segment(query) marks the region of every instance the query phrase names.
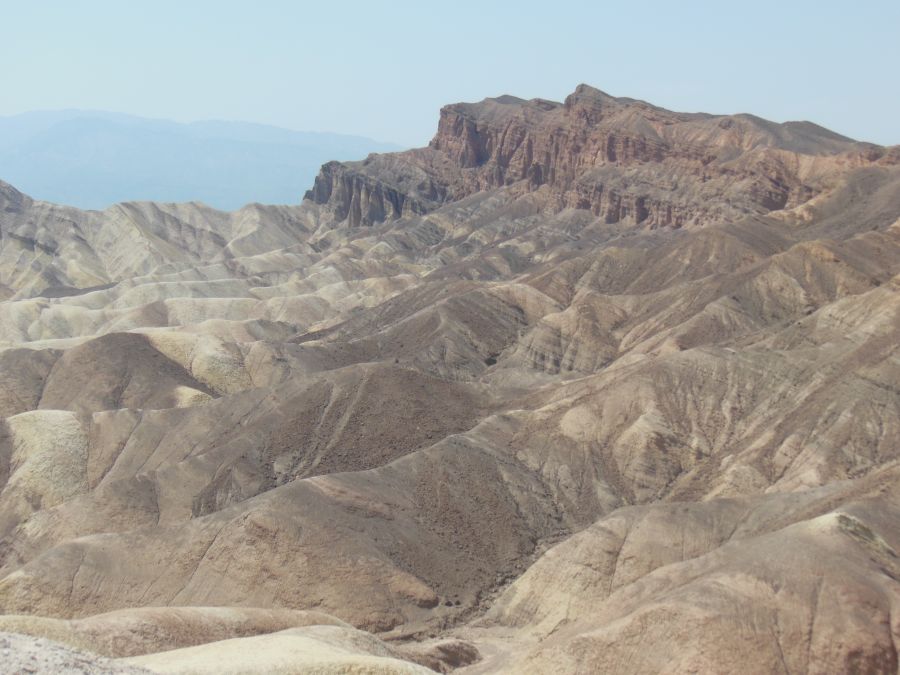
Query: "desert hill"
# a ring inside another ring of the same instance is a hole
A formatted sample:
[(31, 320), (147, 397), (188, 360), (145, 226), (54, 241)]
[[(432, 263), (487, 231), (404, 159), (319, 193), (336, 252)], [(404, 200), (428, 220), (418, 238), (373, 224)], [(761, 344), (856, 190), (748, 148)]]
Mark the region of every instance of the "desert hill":
[[(198, 204), (127, 203), (91, 213), (33, 200), (4, 183), (0, 187), (0, 607), (0, 627), (83, 647), (97, 629), (123, 635), (97, 651), (163, 672), (215, 667), (214, 653), (283, 655), (296, 667), (403, 672), (464, 667), (473, 672), (897, 671), (900, 605), (900, 360), (900, 151), (852, 141), (808, 122), (776, 124), (755, 117), (675, 113), (581, 85), (564, 103), (508, 97), (445, 107), (429, 147), (325, 166), (301, 205), (221, 212)], [(195, 640), (133, 638), (134, 624), (157, 626), (141, 634), (171, 635), (170, 623), (190, 622)]]

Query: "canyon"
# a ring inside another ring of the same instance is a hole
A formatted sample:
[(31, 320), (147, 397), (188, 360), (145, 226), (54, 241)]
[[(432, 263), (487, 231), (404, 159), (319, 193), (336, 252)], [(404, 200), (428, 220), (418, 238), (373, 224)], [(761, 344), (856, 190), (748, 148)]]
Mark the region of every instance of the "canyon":
[(0, 630), (95, 653), (110, 672), (350, 672), (571, 673), (614, 672), (898, 672), (900, 607), (900, 148), (860, 143), (808, 122), (773, 123), (753, 116), (678, 113), (581, 85), (562, 103), (504, 97), (445, 106), (428, 147), (324, 165), (301, 204), (219, 211), (200, 203), (131, 202), (93, 212), (42, 202), (0, 182)]

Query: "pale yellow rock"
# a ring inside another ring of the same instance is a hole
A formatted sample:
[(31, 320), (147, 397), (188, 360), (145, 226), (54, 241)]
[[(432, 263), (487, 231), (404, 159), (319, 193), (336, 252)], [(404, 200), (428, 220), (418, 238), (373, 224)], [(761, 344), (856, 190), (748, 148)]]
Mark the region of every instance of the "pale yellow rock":
[(4, 490), (8, 495), (17, 493), (24, 499), (40, 508), (51, 508), (74, 496), (88, 490), (86, 468), (88, 441), (84, 429), (75, 414), (69, 411), (41, 410), (20, 414), (6, 419), (6, 423), (12, 435), (13, 452), (10, 463), (10, 477)]
[(434, 671), (396, 658), (391, 650), (373, 636), (349, 628), (319, 627), (291, 629), (267, 635), (216, 642), (205, 645), (138, 657), (123, 659), (123, 663), (142, 667), (157, 673), (236, 675), (240, 673), (269, 673), (285, 675), (425, 675)]

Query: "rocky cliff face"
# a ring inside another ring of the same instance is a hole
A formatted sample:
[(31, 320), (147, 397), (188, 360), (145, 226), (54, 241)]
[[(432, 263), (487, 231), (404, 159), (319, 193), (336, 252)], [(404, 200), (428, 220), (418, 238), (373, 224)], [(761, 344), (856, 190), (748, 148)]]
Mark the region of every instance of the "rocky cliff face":
[(538, 99), (527, 101), (510, 96), (445, 106), (441, 111), (437, 133), (427, 148), (373, 158), (363, 162), (325, 165), (307, 199), (330, 205), (337, 221), (345, 220), (352, 226), (365, 225), (428, 211), (443, 203), (485, 190), (504, 188), (519, 192), (539, 192), (551, 210), (584, 209), (610, 223), (622, 222), (654, 228), (699, 225), (747, 214), (759, 214), (800, 205), (826, 188), (837, 166), (870, 162), (873, 149), (809, 123), (776, 124), (748, 115), (724, 116), (676, 113), (639, 101), (614, 97), (582, 84), (562, 103)]
[(313, 188), (306, 193), (305, 198), (320, 204), (329, 204), (333, 207), (336, 220), (340, 221), (347, 220), (351, 226), (370, 225), (388, 220), (395, 220), (405, 215), (416, 215), (426, 213), (433, 204), (373, 178), (362, 172), (353, 170), (350, 166), (333, 161), (324, 165), (315, 180)]
[(316, 670), (420, 673), (406, 658), (445, 672), (483, 657), (468, 673), (897, 672), (900, 620), (900, 153), (857, 144), (809, 124), (773, 124), (747, 116), (682, 115), (582, 88), (564, 104), (503, 98), (447, 107), (431, 147), (325, 167), (308, 200), (299, 206), (250, 206), (229, 214), (198, 204), (130, 203), (90, 212), (35, 201), (0, 182), (0, 629), (44, 635), (120, 657), (160, 651), (143, 664), (160, 669), (202, 653), (209, 670), (271, 671), (276, 659)]

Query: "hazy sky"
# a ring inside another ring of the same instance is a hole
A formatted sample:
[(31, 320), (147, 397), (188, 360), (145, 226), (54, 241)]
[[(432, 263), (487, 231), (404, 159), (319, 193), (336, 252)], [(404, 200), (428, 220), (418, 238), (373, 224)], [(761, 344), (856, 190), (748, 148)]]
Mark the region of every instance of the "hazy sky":
[(679, 111), (750, 112), (776, 120), (810, 119), (857, 139), (900, 144), (900, 2), (894, 0), (691, 2), (468, 1), (318, 2), (197, 0), (1, 1), (3, 29), (0, 45), (0, 116), (38, 109), (91, 108), (179, 120), (220, 119), (255, 121), (301, 130), (354, 133), (410, 145), (423, 145), (432, 136), (441, 104), (504, 94), (561, 100), (583, 81), (615, 95), (641, 98)]

